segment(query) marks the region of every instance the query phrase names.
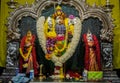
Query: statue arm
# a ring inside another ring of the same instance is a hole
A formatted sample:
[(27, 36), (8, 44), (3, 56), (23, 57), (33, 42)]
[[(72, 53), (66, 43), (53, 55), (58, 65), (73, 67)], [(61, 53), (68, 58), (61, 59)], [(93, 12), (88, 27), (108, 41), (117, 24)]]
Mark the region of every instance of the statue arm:
[(21, 55), (24, 60), (28, 59), (29, 56), (32, 50), (32, 46), (31, 45), (26, 56), (24, 56), (24, 55), (21, 48), (19, 50)]

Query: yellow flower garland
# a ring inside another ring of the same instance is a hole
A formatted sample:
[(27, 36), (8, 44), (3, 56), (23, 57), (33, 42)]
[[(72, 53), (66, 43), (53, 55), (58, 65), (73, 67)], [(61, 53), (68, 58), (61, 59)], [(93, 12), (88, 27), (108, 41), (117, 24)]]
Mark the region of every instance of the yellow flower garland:
[(65, 25), (66, 31), (65, 36), (65, 40), (63, 48), (61, 49), (58, 48), (56, 44), (55, 47), (58, 52), (62, 52), (63, 51), (67, 48), (67, 44), (68, 34), (68, 18), (66, 18), (65, 21)]
[[(47, 38), (48, 37), (55, 38), (57, 36), (55, 30), (54, 26), (55, 28), (55, 23), (53, 18), (51, 18), (52, 20), (52, 24), (53, 24), (50, 32), (48, 32), (48, 28), (49, 28), (47, 19), (44, 25), (44, 32)], [(57, 52), (61, 52), (65, 50), (67, 48), (67, 44), (68, 34), (68, 18), (66, 18), (65, 21), (65, 29), (66, 27), (65, 40), (64, 45), (62, 49), (59, 49), (57, 45), (55, 43), (55, 50), (54, 51), (56, 50)], [(71, 30), (72, 30), (73, 33), (73, 25)], [(55, 55), (57, 55), (56, 52)], [(54, 52), (53, 52), (53, 53), (54, 53)]]
[[(77, 17), (74, 19), (76, 19), (76, 23), (72, 26), (74, 27), (73, 30), (73, 35), (72, 33), (73, 37), (72, 40), (67, 46), (66, 52), (62, 55), (64, 56), (59, 57), (55, 55), (59, 53), (56, 52), (58, 51), (54, 49), (54, 52), (51, 54), (50, 54), (52, 58), (50, 59), (57, 65), (56, 63), (58, 62), (63, 63), (70, 58), (73, 54), (78, 43), (79, 43), (80, 35), (77, 34), (81, 34), (81, 28), (82, 30), (81, 26), (82, 28), (81, 24), (81, 20)], [(37, 23), (36, 27), (37, 25), (37, 31), (40, 45), (41, 45), (43, 50), (47, 55), (46, 43), (46, 39), (45, 32), (42, 30), (45, 30), (45, 25), (44, 27), (46, 20), (45, 22), (45, 18), (46, 17), (42, 16), (38, 19)], [(69, 25), (67, 26), (69, 27)], [(69, 30), (69, 28), (67, 29)]]
[(19, 49), (20, 53), (24, 60), (26, 60), (29, 56), (32, 50), (32, 46), (30, 46), (30, 48), (27, 54), (27, 56), (24, 56), (24, 55), (21, 48)]
[(47, 19), (44, 25), (45, 29), (44, 27), (44, 32), (47, 38), (48, 37), (55, 38), (56, 37), (55, 28), (54, 29), (55, 23), (53, 18), (51, 18), (52, 20), (52, 24), (51, 31), (48, 32), (48, 28), (50, 28), (48, 25), (48, 21)]
[(60, 52), (64, 51), (67, 45), (66, 40), (65, 40), (64, 44), (65, 43), (62, 49), (60, 49), (56, 46), (58, 45), (55, 45), (55, 49), (59, 52)]

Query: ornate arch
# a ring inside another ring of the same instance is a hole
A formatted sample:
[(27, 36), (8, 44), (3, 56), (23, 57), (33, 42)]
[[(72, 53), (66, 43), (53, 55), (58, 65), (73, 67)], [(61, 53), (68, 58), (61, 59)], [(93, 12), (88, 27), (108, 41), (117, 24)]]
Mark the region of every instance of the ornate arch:
[[(111, 17), (110, 13), (107, 13), (105, 8), (104, 7), (96, 6), (97, 5), (90, 6), (85, 3), (85, 0), (70, 0), (66, 1), (66, 0), (65, 1), (63, 0), (62, 3), (63, 4), (69, 4), (70, 6), (74, 6), (79, 12), (80, 19), (83, 21), (83, 20), (88, 18), (89, 17), (97, 17), (102, 21), (103, 25), (103, 29), (101, 31), (101, 38), (103, 41), (106, 40), (110, 42), (112, 41), (113, 34), (110, 34), (106, 32), (112, 32), (113, 30), (114, 25), (113, 24), (113, 19)], [(48, 1), (44, 0), (36, 0), (35, 3), (31, 4), (33, 5), (28, 5), (27, 3), (24, 5), (22, 5), (17, 8), (12, 12), (10, 13), (10, 17), (8, 17), (8, 24), (7, 22), (8, 29), (8, 31), (9, 29), (8, 34), (18, 33), (18, 21), (21, 20), (22, 17), (26, 16), (30, 16), (36, 19), (38, 19), (38, 18), (41, 14), (42, 11), (45, 10), (46, 7), (52, 4), (57, 4), (57, 1), (51, 0), (46, 0)], [(8, 37), (8, 41), (12, 40), (11, 37)], [(108, 34), (108, 36), (106, 37), (103, 35), (107, 35)], [(18, 37), (14, 37), (15, 39)], [(17, 35), (12, 35), (14, 36), (18, 35), (16, 34)]]

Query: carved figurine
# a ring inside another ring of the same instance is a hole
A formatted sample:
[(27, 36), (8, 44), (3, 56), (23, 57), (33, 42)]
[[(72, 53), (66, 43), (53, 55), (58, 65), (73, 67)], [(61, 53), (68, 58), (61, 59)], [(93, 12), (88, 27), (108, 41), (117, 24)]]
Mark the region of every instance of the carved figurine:
[[(37, 29), (39, 41), (42, 48), (45, 53), (45, 58), (48, 60), (52, 60), (54, 63), (55, 64), (54, 73), (55, 76), (53, 76), (51, 77), (58, 78), (64, 78), (63, 65), (64, 62), (73, 54), (78, 43), (79, 35), (76, 34), (81, 33), (81, 22), (79, 18), (78, 17), (74, 17), (74, 15), (70, 15), (70, 13), (67, 18), (67, 16), (62, 10), (62, 9), (59, 4), (55, 9), (55, 11), (51, 16), (47, 17), (47, 19), (46, 20), (44, 16), (42, 16), (40, 17), (37, 22), (37, 27), (38, 27)], [(73, 44), (74, 46), (71, 45)], [(74, 33), (75, 32), (77, 33)]]
[(99, 43), (97, 37), (88, 30), (88, 33), (87, 34), (83, 34), (83, 40), (85, 44), (85, 56), (84, 61), (85, 65), (85, 69), (89, 71), (97, 71), (101, 70), (101, 64), (100, 59), (101, 61), (100, 52), (100, 48)]
[(37, 68), (38, 70), (38, 64), (36, 58), (36, 53), (34, 43), (35, 39), (35, 35), (34, 34), (33, 36), (31, 31), (28, 31), (26, 35), (26, 36), (23, 37), (20, 44), (20, 61), (19, 59), (20, 67), (20, 72), (22, 72), (28, 74), (30, 73), (30, 70), (34, 70), (34, 75), (37, 75), (38, 73)]
[(53, 15), (52, 17), (48, 17), (48, 18), (45, 24), (45, 28), (46, 40), (46, 46), (47, 52), (46, 57), (47, 59), (47, 56), (52, 56), (53, 51), (58, 57), (63, 55), (67, 47), (67, 45), (68, 33), (67, 28), (65, 24), (65, 15), (62, 11), (60, 6), (57, 6), (56, 11)]

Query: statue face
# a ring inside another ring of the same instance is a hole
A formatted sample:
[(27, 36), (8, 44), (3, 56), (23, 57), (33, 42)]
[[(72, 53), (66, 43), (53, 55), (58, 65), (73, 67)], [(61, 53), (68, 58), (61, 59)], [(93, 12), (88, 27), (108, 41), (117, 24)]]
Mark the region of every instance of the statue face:
[(59, 24), (63, 24), (64, 20), (62, 16), (57, 16), (56, 19), (56, 23)]
[(93, 41), (92, 34), (90, 33), (88, 33), (87, 36), (88, 41)]
[(27, 37), (31, 37), (32, 36), (32, 32), (30, 31), (27, 32)]
[(53, 26), (51, 17), (48, 17), (48, 21), (47, 19), (49, 27), (52, 28), (52, 24)]

